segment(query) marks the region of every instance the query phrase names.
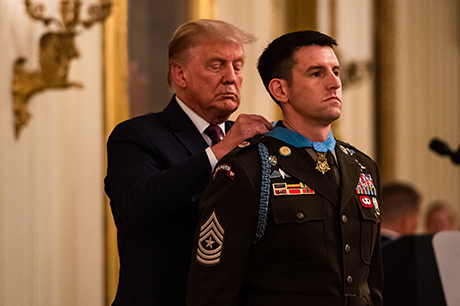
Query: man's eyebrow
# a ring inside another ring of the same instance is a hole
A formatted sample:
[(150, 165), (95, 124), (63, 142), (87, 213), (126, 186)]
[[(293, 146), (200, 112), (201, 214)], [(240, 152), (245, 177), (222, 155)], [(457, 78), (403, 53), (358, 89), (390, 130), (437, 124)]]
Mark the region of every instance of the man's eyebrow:
[[(210, 62), (223, 62), (227, 61), (227, 60), (221, 57), (215, 56), (217, 57), (213, 57), (208, 60)], [(233, 62), (244, 62), (245, 58), (244, 57), (241, 57), (234, 59)]]
[(307, 72), (309, 70), (324, 69), (325, 69), (325, 66), (319, 65), (312, 65), (314, 66), (310, 66), (307, 68)]
[[(328, 68), (324, 65), (312, 65), (307, 68), (307, 71), (309, 71), (321, 69), (326, 69)], [(336, 65), (331, 68), (333, 69), (339, 69), (340, 71), (340, 65)]]

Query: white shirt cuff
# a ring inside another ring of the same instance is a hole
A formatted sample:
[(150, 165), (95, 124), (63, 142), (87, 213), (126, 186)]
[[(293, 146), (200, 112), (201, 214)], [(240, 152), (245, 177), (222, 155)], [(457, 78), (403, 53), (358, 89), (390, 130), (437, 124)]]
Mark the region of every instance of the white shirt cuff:
[(212, 172), (218, 161), (213, 152), (211, 148), (212, 147), (208, 147), (207, 149), (206, 147), (206, 152), (211, 166)]

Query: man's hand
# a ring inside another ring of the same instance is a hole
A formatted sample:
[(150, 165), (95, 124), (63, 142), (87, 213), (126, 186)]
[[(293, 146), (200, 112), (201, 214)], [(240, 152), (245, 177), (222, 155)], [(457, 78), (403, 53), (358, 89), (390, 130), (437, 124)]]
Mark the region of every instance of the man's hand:
[(222, 141), (212, 147), (211, 148), (214, 154), (218, 160), (224, 156), (244, 140), (252, 137), (259, 134), (263, 134), (274, 128), (273, 127), (272, 124), (262, 116), (258, 115), (248, 114), (240, 114), (230, 130), (222, 140)]

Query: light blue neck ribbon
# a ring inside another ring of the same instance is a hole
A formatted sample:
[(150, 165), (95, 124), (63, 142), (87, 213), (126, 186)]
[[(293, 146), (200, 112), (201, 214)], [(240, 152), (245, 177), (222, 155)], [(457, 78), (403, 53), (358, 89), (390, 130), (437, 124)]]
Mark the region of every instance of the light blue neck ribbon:
[(313, 142), (309, 140), (309, 139), (298, 133), (289, 129), (282, 127), (275, 127), (274, 129), (264, 134), (267, 136), (273, 137), (289, 144), (298, 148), (311, 147), (318, 152), (328, 152), (326, 151), (334, 152), (336, 143), (336, 141), (331, 130), (325, 142)]

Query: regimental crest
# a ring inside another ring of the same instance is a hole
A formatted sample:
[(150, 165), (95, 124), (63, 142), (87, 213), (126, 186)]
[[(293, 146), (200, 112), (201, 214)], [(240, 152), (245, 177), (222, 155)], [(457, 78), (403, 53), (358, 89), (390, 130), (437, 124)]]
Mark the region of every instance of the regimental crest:
[(269, 161), (271, 166), (276, 166), (277, 164), (277, 159), (276, 155), (272, 155), (274, 156), (269, 156)]
[(198, 242), (196, 260), (200, 263), (205, 266), (210, 266), (217, 265), (220, 261), (221, 254), (223, 245), (224, 233), (224, 229), (221, 225), (218, 219), (214, 210), (210, 217), (207, 220), (200, 228), (200, 233)]

